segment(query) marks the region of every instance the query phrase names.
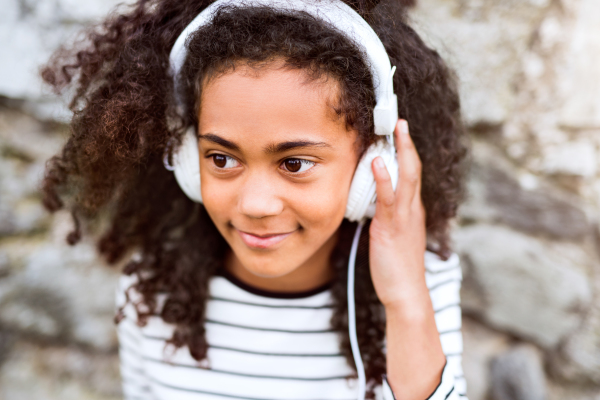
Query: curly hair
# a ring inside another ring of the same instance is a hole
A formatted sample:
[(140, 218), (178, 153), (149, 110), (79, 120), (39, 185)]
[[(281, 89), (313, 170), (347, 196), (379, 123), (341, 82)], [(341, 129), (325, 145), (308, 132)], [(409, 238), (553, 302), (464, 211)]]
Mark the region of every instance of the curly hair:
[[(82, 41), (59, 49), (41, 71), (42, 78), (59, 94), (67, 92), (72, 96), (69, 106), (72, 111), (71, 134), (61, 153), (48, 161), (42, 187), (44, 206), (50, 211), (69, 208), (76, 223), (66, 240), (73, 245), (79, 241), (83, 230), (97, 226), (100, 219), (110, 221), (97, 238), (98, 251), (113, 265), (135, 249), (141, 256), (128, 262), (122, 272), (137, 275), (135, 289), (142, 294), (144, 309), (136, 305), (140, 325), (155, 313), (176, 327), (170, 343), (178, 347), (186, 346), (197, 361), (207, 356), (204, 322), (209, 280), (221, 266), (228, 247), (202, 205), (190, 201), (179, 188), (172, 173), (163, 168), (163, 156), (172, 143), (180, 145), (185, 126), (196, 123), (203, 80), (222, 74), (242, 63), (259, 68), (275, 58), (284, 59), (286, 67), (305, 71), (308, 78), (331, 77), (340, 84), (340, 99), (335, 111), (345, 118), (346, 126), (358, 131), (362, 152), (375, 140), (372, 111), (375, 101), (371, 74), (360, 51), (343, 33), (306, 13), (282, 13), (266, 7), (228, 7), (219, 9), (211, 23), (198, 29), (187, 43), (189, 51), (179, 80), (186, 111), (183, 116), (176, 112), (173, 77), (169, 69), (169, 52), (182, 29), (213, 0), (140, 0), (125, 10), (114, 10), (101, 25), (88, 29)], [(346, 0), (370, 24), (381, 39), (397, 71), (393, 79), (401, 118), (407, 119), (422, 165), (422, 198), (425, 208), (429, 248), (445, 259), (450, 255), (449, 224), (464, 196), (464, 169), (467, 150), (455, 77), (436, 51), (428, 48), (406, 21), (406, 0), (379, 4), (379, 0)], [(361, 236), (356, 275), (357, 334), (366, 369), (369, 399), (387, 367), (383, 346), (386, 319), (370, 278), (368, 259), (368, 235)], [(339, 239), (330, 259), (335, 278), (332, 288), (335, 310), (330, 324), (340, 335), (342, 351), (349, 365), (355, 368), (349, 341), (346, 294), (347, 265), (355, 222), (342, 221)], [(167, 295), (163, 308), (157, 312), (155, 297), (159, 292)]]

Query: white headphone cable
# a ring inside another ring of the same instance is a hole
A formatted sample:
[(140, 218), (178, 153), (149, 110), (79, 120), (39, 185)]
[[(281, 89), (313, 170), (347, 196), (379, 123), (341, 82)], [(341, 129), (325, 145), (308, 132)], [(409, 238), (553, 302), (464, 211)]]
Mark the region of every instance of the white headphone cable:
[(355, 268), (356, 256), (361, 232), (364, 225), (364, 219), (359, 221), (355, 233), (352, 244), (348, 266), (348, 287), (347, 285), (348, 319), (349, 335), (352, 352), (358, 375), (358, 400), (364, 400), (365, 396), (366, 380), (364, 367), (360, 353), (357, 339), (356, 326), (355, 295), (354, 297)]

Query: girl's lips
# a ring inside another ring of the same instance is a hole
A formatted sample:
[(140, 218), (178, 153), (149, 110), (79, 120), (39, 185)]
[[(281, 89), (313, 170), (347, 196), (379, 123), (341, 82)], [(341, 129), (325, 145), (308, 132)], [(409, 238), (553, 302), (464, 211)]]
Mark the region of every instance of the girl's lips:
[(290, 235), (296, 231), (294, 231), (287, 233), (281, 234), (265, 237), (261, 237), (250, 234), (236, 229), (239, 234), (246, 245), (252, 248), (266, 249), (282, 241)]

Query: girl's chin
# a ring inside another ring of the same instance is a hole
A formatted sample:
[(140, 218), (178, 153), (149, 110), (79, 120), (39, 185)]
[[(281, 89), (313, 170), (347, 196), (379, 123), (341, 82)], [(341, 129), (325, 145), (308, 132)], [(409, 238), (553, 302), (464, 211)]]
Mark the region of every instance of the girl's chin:
[(258, 259), (253, 257), (247, 258), (238, 258), (244, 268), (249, 272), (256, 276), (264, 278), (275, 278), (287, 275), (297, 268), (295, 265), (291, 265), (288, 257), (279, 257), (275, 259), (266, 260), (262, 257)]

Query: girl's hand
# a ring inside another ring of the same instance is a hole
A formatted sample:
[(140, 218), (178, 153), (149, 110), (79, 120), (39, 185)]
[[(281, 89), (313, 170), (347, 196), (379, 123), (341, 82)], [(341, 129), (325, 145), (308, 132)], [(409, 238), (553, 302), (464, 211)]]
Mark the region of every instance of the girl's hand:
[(377, 157), (371, 162), (376, 184), (377, 199), (375, 215), (370, 226), (370, 268), (372, 279), (377, 295), (386, 309), (405, 304), (412, 299), (419, 298), (427, 292), (424, 275), (424, 255), (426, 247), (426, 214), (421, 198), (421, 162), (408, 130), (408, 123), (404, 120), (398, 120), (394, 131), (399, 171), (398, 185), (394, 193), (390, 176), (381, 158)]

